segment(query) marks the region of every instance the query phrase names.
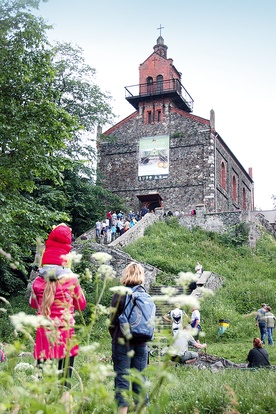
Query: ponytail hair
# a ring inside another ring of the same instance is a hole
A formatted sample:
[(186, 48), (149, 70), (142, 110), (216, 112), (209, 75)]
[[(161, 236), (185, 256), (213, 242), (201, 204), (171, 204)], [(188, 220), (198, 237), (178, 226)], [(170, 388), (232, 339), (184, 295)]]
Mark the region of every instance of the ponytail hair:
[(257, 348), (262, 348), (262, 340), (261, 342), (260, 338), (254, 338), (253, 341), (253, 346)]
[(45, 287), (43, 294), (42, 302), (40, 312), (43, 316), (48, 317), (50, 316), (51, 311), (50, 311), (52, 304), (53, 304), (56, 292), (56, 288), (57, 282), (53, 281), (47, 281)]

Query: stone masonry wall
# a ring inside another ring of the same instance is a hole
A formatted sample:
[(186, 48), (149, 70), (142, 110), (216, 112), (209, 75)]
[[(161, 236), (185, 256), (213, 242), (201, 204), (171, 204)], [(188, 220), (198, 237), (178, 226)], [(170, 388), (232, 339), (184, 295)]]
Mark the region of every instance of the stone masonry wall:
[[(209, 121), (183, 112), (166, 104), (163, 111), (164, 122), (156, 122), (152, 124), (145, 124), (142, 110), (131, 116), (125, 121), (112, 128), (105, 138), (101, 138), (98, 151), (99, 157), (98, 166), (103, 176), (102, 185), (125, 199), (129, 208), (139, 210), (140, 206), (137, 195), (153, 193), (159, 193), (163, 200), (165, 210), (179, 210), (188, 213), (199, 203), (204, 203), (208, 212), (221, 211), (228, 211), (242, 208), (242, 203), (241, 191), (244, 186), (249, 193), (249, 182), (241, 167), (218, 139), (215, 146), (214, 138), (210, 132)], [(164, 179), (157, 179), (138, 181), (139, 142), (140, 138), (168, 134), (170, 138), (169, 177)], [(215, 162), (218, 172), (222, 157), (229, 169), (226, 192), (221, 190), (219, 173), (215, 177)], [(238, 197), (237, 202), (233, 202), (232, 195), (231, 181), (232, 171), (237, 175), (238, 187)], [(220, 155), (215, 156), (216, 150)]]
[[(95, 252), (102, 252), (107, 253), (112, 256), (110, 263), (116, 273), (116, 277), (120, 278), (124, 269), (129, 263), (134, 262), (138, 263), (137, 261), (131, 258), (131, 256), (121, 250), (112, 248), (106, 245), (99, 245), (101, 244), (91, 242), (91, 246)], [(145, 287), (148, 291), (150, 287), (156, 280), (156, 276), (159, 271), (157, 268), (146, 263), (141, 263), (144, 269), (145, 273)], [(91, 256), (91, 262), (97, 266), (98, 264)]]

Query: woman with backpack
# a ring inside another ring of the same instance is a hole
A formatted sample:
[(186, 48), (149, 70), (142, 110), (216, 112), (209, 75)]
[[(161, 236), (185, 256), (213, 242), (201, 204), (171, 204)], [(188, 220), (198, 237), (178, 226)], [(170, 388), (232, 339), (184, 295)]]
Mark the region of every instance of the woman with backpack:
[[(130, 374), (129, 369), (134, 368), (141, 372), (146, 368), (148, 359), (148, 350), (147, 343), (144, 338), (140, 339), (137, 337), (131, 336), (128, 340), (120, 326), (120, 316), (123, 314), (129, 299), (129, 295), (120, 295), (116, 292), (113, 297), (111, 305), (113, 310), (109, 331), (112, 338), (112, 357), (114, 368), (116, 374), (115, 379), (115, 396), (118, 406), (118, 414), (124, 414), (128, 412), (128, 402), (123, 394), (125, 390), (129, 392), (130, 384), (126, 376)], [(144, 269), (140, 264), (132, 262), (122, 272), (121, 283), (134, 291), (149, 296), (145, 291), (142, 285), (144, 284)], [(133, 399), (136, 406), (139, 404), (139, 394), (141, 394), (141, 386), (134, 380), (132, 383), (132, 391), (137, 397)], [(145, 407), (148, 402), (148, 398), (146, 395), (143, 403)]]

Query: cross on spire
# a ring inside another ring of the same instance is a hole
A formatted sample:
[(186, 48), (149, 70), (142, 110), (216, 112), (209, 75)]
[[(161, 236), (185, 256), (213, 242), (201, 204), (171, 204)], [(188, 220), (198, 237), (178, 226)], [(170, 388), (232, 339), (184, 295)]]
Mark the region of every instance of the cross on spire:
[(161, 23), (160, 26), (156, 29), (159, 30), (160, 30), (160, 37), (161, 35), (161, 30), (165, 28), (161, 26)]

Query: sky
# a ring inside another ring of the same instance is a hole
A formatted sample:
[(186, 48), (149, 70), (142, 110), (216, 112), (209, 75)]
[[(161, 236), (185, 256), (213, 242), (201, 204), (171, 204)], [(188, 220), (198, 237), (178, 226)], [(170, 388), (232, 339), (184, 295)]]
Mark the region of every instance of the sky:
[(111, 103), (116, 117), (116, 123), (133, 113), (134, 109), (125, 99), (125, 86), (135, 85), (139, 83), (139, 66), (153, 52), (153, 48), (160, 33), (158, 29), (162, 24), (162, 36), (168, 48), (167, 57), (173, 59), (173, 64), (182, 75), (182, 83), (194, 100), (193, 114), (208, 119), (212, 108), (215, 112), (215, 129), (246, 170), (252, 167), (254, 184), (255, 208), (265, 210), (273, 209), (272, 195), (276, 195), (275, 165), (276, 135), (276, 23), (276, 0), (199, 0), (195, 1), (177, 0), (170, 2), (163, 0), (140, 1), (126, 0), (103, 0), (95, 2), (91, 0), (49, 0), (45, 3), (41, 3), (38, 14), (55, 27), (48, 33), (50, 41), (69, 42), (82, 48), (86, 63), (96, 69), (95, 83), (105, 92), (109, 92), (113, 99)]

